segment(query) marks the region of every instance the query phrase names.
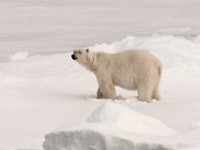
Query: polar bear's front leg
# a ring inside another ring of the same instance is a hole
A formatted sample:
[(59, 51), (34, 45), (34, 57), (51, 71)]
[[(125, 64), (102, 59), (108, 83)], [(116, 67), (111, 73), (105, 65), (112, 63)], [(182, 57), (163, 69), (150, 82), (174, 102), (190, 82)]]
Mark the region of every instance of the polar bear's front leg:
[(108, 80), (106, 81), (101, 82), (100, 89), (100, 90), (102, 94), (104, 99), (113, 99), (113, 101), (116, 97), (115, 88), (112, 82)]

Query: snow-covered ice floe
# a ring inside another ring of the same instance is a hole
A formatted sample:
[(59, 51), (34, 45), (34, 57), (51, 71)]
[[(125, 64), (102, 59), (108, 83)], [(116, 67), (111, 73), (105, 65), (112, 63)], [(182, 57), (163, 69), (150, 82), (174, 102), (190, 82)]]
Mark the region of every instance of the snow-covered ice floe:
[[(194, 131), (186, 133), (180, 133), (170, 128), (157, 119), (147, 115), (142, 114), (132, 109), (127, 106), (113, 102), (106, 102), (102, 106), (98, 107), (88, 118), (85, 122), (79, 125), (63, 128), (56, 131), (45, 136), (45, 141), (43, 145), (45, 150), (58, 150), (62, 149), (69, 150), (91, 150), (130, 150), (134, 149), (139, 150), (163, 150), (176, 149), (188, 147), (194, 147), (199, 146), (198, 142), (198, 138), (200, 138), (200, 128)], [(194, 141), (187, 140), (188, 136)], [(196, 132), (193, 136), (192, 132)]]
[(164, 124), (158, 120), (154, 118), (140, 113), (126, 106), (112, 102), (107, 102), (96, 109), (88, 118), (85, 123), (71, 128), (69, 127), (53, 133), (46, 135), (46, 139), (43, 146), (45, 150), (53, 150), (64, 149), (68, 150), (77, 149), (87, 150), (92, 149), (104, 150), (106, 149), (110, 150), (119, 149), (130, 149), (135, 147), (138, 149), (155, 149), (164, 148), (165, 146), (158, 144), (153, 143), (148, 140), (142, 143), (134, 141), (134, 133), (136, 137), (144, 134), (147, 138), (149, 134), (154, 137), (159, 136), (163, 137), (164, 136), (171, 136), (177, 134), (178, 132), (168, 127)]
[(168, 35), (163, 35), (161, 36), (156, 34), (150, 37), (140, 37), (130, 36), (120, 41), (116, 41), (110, 44), (102, 43), (103, 44), (98, 44), (88, 47), (92, 50), (97, 51), (101, 51), (110, 52), (112, 53), (130, 49), (134, 48), (138, 49), (142, 49), (148, 51), (158, 57), (161, 61), (163, 65), (164, 71), (163, 75), (165, 75), (169, 77), (174, 77), (175, 76), (179, 78), (184, 78), (194, 76), (199, 77), (200, 75), (199, 62), (200, 64), (200, 36), (198, 36), (192, 39), (188, 39), (181, 37), (176, 37)]
[[(173, 149), (177, 150), (194, 149), (200, 149), (200, 125), (199, 121), (200, 113), (199, 92), (200, 84), (199, 80), (200, 74), (200, 36), (189, 39), (181, 37), (154, 35), (149, 37), (140, 37), (130, 36), (124, 39), (108, 44), (98, 44), (88, 47), (94, 51), (104, 51), (112, 53), (134, 48), (146, 50), (158, 57), (161, 61), (163, 65), (163, 71), (161, 83), (161, 94), (163, 99), (150, 104), (137, 101), (136, 92), (132, 91), (125, 91), (117, 88), (117, 94), (124, 96), (113, 102), (106, 100), (98, 100), (94, 98), (95, 96), (90, 97), (89, 95), (95, 95), (97, 88), (97, 83), (95, 77), (90, 73), (73, 61), (70, 56), (71, 52), (64, 54), (57, 54), (41, 56), (28, 56), (27, 52), (17, 54), (13, 57), (15, 61), (11, 61), (0, 64), (0, 112), (0, 117), (2, 122), (0, 130), (1, 134), (0, 148), (9, 149), (12, 142), (13, 147), (26, 148), (40, 149), (43, 141), (43, 146), (45, 150), (120, 150), (151, 150), (155, 149), (160, 150)], [(17, 118), (26, 118), (20, 122)], [(17, 127), (23, 127), (19, 131)], [(25, 143), (22, 147), (21, 143)], [(30, 141), (30, 145), (27, 141)]]
[[(153, 150), (151, 149), (160, 150), (194, 148), (199, 147), (199, 140), (200, 134), (199, 123), (197, 122), (191, 124), (187, 132), (181, 133), (169, 127), (158, 119), (154, 117), (143, 114), (133, 109), (132, 106), (127, 103), (125, 98), (125, 103), (119, 104), (119, 101), (113, 102), (106, 102), (89, 115), (85, 122), (80, 124), (66, 127), (53, 132), (46, 135), (43, 146), (45, 150), (57, 150), (61, 149), (72, 150), (76, 149), (87, 150), (130, 150), (134, 149), (139, 150)], [(168, 79), (174, 79), (179, 80), (192, 78), (194, 79), (200, 75), (200, 45), (199, 37), (192, 39), (187, 39), (180, 37), (155, 35), (151, 37), (137, 37), (131, 36), (119, 41), (114, 42), (110, 44), (103, 43), (88, 47), (93, 51), (118, 52), (123, 50), (135, 48), (139, 49), (143, 49), (157, 56), (161, 61), (164, 67), (163, 78)], [(93, 98), (87, 98), (90, 100), (96, 100)], [(193, 140), (188, 140), (188, 136), (192, 139)]]
[(126, 106), (124, 106), (120, 104), (109, 102), (107, 102), (98, 108), (88, 117), (87, 122), (91, 123), (91, 125), (96, 125), (101, 127), (105, 130), (107, 128), (110, 130), (117, 131), (121, 130), (121, 131), (129, 133), (142, 134), (148, 135), (163, 136), (167, 136), (177, 134), (177, 132), (171, 129), (162, 123), (158, 120), (152, 117), (145, 115), (142, 114)]

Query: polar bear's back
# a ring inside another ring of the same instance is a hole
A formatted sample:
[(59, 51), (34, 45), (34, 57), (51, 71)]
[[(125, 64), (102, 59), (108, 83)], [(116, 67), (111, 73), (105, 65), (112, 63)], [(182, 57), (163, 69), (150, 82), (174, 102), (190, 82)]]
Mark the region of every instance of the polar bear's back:
[[(109, 59), (114, 61), (115, 62), (111, 64), (115, 65), (113, 67), (116, 69), (114, 70), (123, 69), (134, 69), (134, 71), (136, 71), (135, 69), (138, 69), (142, 71), (155, 69), (160, 68), (162, 67), (160, 61), (154, 56), (148, 52), (137, 50), (130, 50), (128, 51), (121, 52), (119, 53), (111, 54), (111, 58), (113, 59)], [(116, 67), (118, 68), (115, 68)]]
[(101, 63), (103, 63), (105, 68), (100, 71), (104, 70), (103, 73), (105, 70), (105, 73), (110, 74), (113, 78), (114, 84), (127, 89), (134, 89), (136, 88), (138, 83), (142, 80), (149, 80), (149, 79), (153, 81), (155, 80), (159, 80), (160, 78), (162, 67), (160, 62), (156, 57), (149, 53), (144, 51), (136, 50), (131, 50), (122, 52), (118, 53), (112, 54), (105, 53), (101, 53)]
[(143, 60), (150, 61), (158, 61), (159, 63), (159, 60), (154, 56), (150, 53), (145, 51), (137, 50), (128, 50), (130, 51), (125, 51), (113, 54), (110, 54), (114, 56), (111, 56), (115, 58), (113, 59), (116, 60), (118, 59), (122, 61), (124, 60), (127, 61), (145, 61)]

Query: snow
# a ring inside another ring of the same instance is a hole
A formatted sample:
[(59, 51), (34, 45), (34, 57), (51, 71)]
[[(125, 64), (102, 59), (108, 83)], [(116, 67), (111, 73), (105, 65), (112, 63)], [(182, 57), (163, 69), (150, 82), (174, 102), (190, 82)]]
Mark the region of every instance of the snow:
[(199, 61), (199, 37), (192, 39), (188, 39), (181, 37), (157, 35), (142, 37), (130, 36), (119, 41), (113, 42), (109, 44), (97, 44), (88, 48), (98, 51), (102, 49), (108, 52), (118, 52), (124, 49), (137, 48), (143, 48), (158, 57), (162, 62), (164, 67), (161, 86), (162, 101), (150, 103), (138, 102), (136, 91), (128, 91), (118, 88), (116, 93), (120, 94), (119, 99), (114, 102), (110, 100), (99, 100), (95, 99), (97, 84), (94, 75), (83, 68), (71, 59), (71, 52), (41, 56), (29, 56), (23, 59), (0, 64), (0, 77), (1, 87), (0, 91), (1, 97), (0, 101), (1, 135), (1, 149), (42, 149), (42, 144), (45, 150), (65, 148), (63, 149), (105, 149), (129, 149), (133, 147), (138, 147), (138, 149), (157, 149), (161, 148), (166, 149), (186, 149), (184, 148), (197, 149), (200, 147), (199, 142), (200, 131), (199, 130), (200, 113), (199, 92), (200, 83), (198, 79), (200, 70)]
[(164, 35), (171, 35), (191, 37), (196, 36), (200, 34), (200, 21), (198, 17), (200, 14), (200, 0), (175, 0), (162, 1), (158, 0), (144, 0), (140, 1), (136, 0), (108, 0), (95, 1), (89, 0), (82, 1), (80, 0), (36, 0), (2, 0), (0, 3), (0, 16), (1, 20), (0, 29), (0, 45), (1, 49), (0, 58), (1, 62), (9, 59), (9, 56), (21, 51), (28, 51), (29, 55), (48, 54), (69, 51), (74, 48), (85, 47), (99, 43), (116, 41), (130, 35), (142, 36), (151, 35), (156, 33)]
[[(144, 49), (152, 53), (158, 57), (163, 64), (164, 68), (161, 87), (163, 98), (162, 102), (154, 102), (150, 104), (140, 102), (130, 93), (126, 92), (122, 89), (118, 89), (118, 93), (120, 92), (127, 95), (125, 98), (110, 102), (106, 100), (103, 100), (104, 104), (100, 106), (86, 117), (85, 121), (78, 124), (61, 128), (52, 133), (46, 135), (44, 145), (44, 149), (48, 150), (65, 148), (68, 149), (106, 149), (116, 149), (120, 148), (125, 149), (129, 149), (135, 147), (140, 147), (137, 149), (160, 149), (161, 147), (164, 149), (199, 149), (199, 122), (198, 118), (200, 118), (199, 111), (200, 106), (198, 93), (199, 83), (198, 79), (200, 69), (199, 64), (199, 49), (196, 38), (192, 39), (187, 39), (182, 37), (166, 36), (155, 35), (150, 37), (136, 37), (130, 36), (120, 41), (117, 41), (110, 44), (98, 44), (88, 47), (92, 50), (97, 51), (103, 50), (112, 53), (127, 49), (134, 48)], [(86, 101), (93, 102), (102, 102), (102, 100), (96, 100), (92, 95), (86, 98)], [(70, 141), (75, 141), (75, 143), (70, 143)], [(127, 144), (117, 144), (125, 142)], [(189, 136), (191, 140), (187, 140)], [(192, 66), (187, 64), (194, 64)]]
[(13, 62), (14, 61), (22, 59), (26, 59), (24, 58), (28, 57), (28, 53), (26, 50), (25, 52), (21, 52), (15, 53), (15, 54), (10, 56), (10, 58)]
[[(94, 46), (88, 47), (93, 50), (104, 51), (110, 51), (112, 52), (130, 49), (133, 48), (143, 49), (151, 52), (155, 55), (160, 58), (165, 69), (170, 69), (163, 75), (169, 76), (174, 75), (175, 72), (177, 76), (177, 77), (182, 78), (181, 77), (184, 71), (184, 78), (194, 76), (199, 77), (200, 75), (199, 65), (200, 61), (199, 44), (199, 37), (190, 40), (188, 39), (184, 39), (183, 37), (165, 36), (153, 35), (155, 36), (149, 37), (138, 37), (130, 36), (126, 38), (121, 41), (117, 41), (110, 44), (102, 43), (104, 44), (97, 44)], [(167, 58), (170, 57), (170, 59)]]
[[(1, 50), (0, 61), (0, 150), (32, 149), (37, 150), (75, 149), (90, 150), (127, 150), (131, 149), (146, 150), (155, 149), (196, 150), (200, 149), (200, 97), (199, 93), (200, 83), (200, 51), (199, 4), (199, 0), (176, 0), (162, 1), (158, 0), (126, 1), (95, 1), (89, 0), (85, 1), (57, 0), (42, 1), (22, 0), (17, 1), (9, 0), (0, 2), (0, 15), (1, 19), (0, 44)], [(148, 103), (138, 101), (136, 91), (128, 91), (117, 87), (118, 100), (96, 100), (97, 83), (94, 75), (73, 61), (70, 56), (73, 48), (87, 47), (94, 51), (101, 51), (114, 53), (134, 48), (143, 49), (151, 53), (160, 59), (163, 65), (163, 73), (160, 87), (162, 100)]]
[(193, 129), (197, 129), (200, 128), (200, 121), (195, 121), (197, 122), (192, 122), (189, 127), (189, 128), (193, 130)]
[(117, 130), (122, 130), (125, 132), (148, 135), (167, 136), (176, 134), (179, 133), (169, 128), (158, 120), (154, 118), (137, 112), (132, 109), (131, 109), (120, 104), (112, 103), (105, 103), (105, 104), (96, 109), (89, 117), (87, 120), (87, 122), (95, 124), (102, 126), (102, 128), (111, 127)]

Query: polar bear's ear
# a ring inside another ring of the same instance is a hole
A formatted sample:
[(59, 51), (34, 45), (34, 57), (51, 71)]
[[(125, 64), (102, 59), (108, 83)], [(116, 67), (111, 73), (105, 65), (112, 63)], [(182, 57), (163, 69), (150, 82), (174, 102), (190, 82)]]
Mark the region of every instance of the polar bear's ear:
[(89, 51), (89, 49), (86, 49), (87, 54)]

